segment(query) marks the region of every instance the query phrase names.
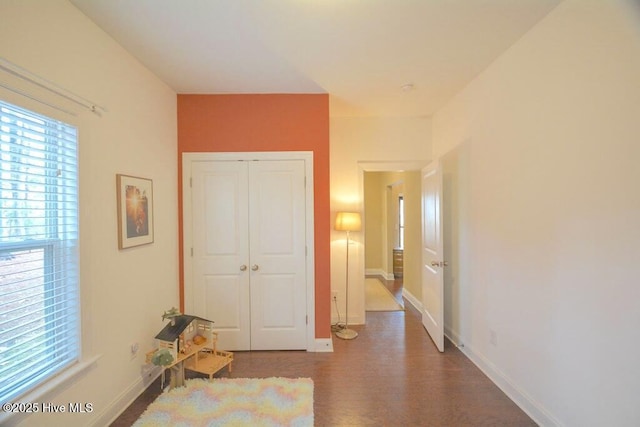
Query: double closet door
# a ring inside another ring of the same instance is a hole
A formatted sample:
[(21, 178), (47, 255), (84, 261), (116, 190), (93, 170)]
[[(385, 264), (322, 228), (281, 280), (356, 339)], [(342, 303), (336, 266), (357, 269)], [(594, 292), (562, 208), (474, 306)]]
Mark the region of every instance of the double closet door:
[[(185, 307), (187, 312), (214, 321), (214, 330), (218, 332), (218, 348), (229, 350), (258, 350), (307, 349), (307, 322), (305, 165), (304, 160), (214, 161), (192, 161), (190, 184), (192, 249), (190, 271), (185, 267), (185, 275), (191, 274), (190, 287), (185, 286)], [(190, 220), (185, 217), (185, 228)]]

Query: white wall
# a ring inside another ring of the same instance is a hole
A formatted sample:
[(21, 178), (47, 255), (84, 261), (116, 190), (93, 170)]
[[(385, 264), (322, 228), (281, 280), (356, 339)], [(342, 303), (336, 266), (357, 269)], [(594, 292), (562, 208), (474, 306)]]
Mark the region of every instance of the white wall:
[[(443, 157), (448, 185), (447, 241), (451, 258), (447, 279), (456, 294), (449, 294), (447, 327), (456, 340), (464, 344), (464, 351), (543, 425), (590, 426), (640, 426), (639, 369), (640, 232), (640, 16), (637, 4), (615, 0), (566, 0), (434, 116), (434, 155)], [(495, 331), (496, 345), (490, 344), (491, 331)]]
[[(150, 377), (143, 374), (144, 353), (152, 348), (154, 335), (162, 328), (161, 313), (172, 306), (178, 306), (177, 229), (177, 164), (176, 95), (68, 2), (64, 0), (9, 0), (0, 2), (0, 56), (48, 80), (106, 107), (108, 112), (99, 117), (87, 111), (67, 120), (79, 125), (80, 180), (81, 284), (85, 357), (101, 355), (95, 366), (73, 383), (46, 396), (46, 401), (61, 404), (72, 402), (88, 402), (93, 404), (93, 412), (88, 414), (38, 414), (23, 419), (22, 426), (62, 425), (104, 425), (133, 399)], [(117, 239), (115, 177), (118, 172), (152, 179), (154, 192), (155, 242), (149, 245), (118, 251)], [(130, 359), (130, 345), (137, 342), (141, 349), (136, 358)], [(38, 104), (24, 101), (31, 106)]]
[[(393, 117), (330, 117), (330, 177), (332, 222), (335, 218), (336, 212), (345, 210), (363, 212), (364, 171), (389, 171), (418, 169), (431, 159), (431, 118)], [(349, 284), (349, 323), (360, 324), (365, 323), (364, 288), (365, 263), (363, 246), (364, 232), (351, 233)], [(331, 237), (331, 289), (338, 292), (339, 308), (343, 321), (345, 310), (345, 236), (343, 232), (333, 231)], [(336, 317), (335, 309), (332, 303), (332, 320)]]

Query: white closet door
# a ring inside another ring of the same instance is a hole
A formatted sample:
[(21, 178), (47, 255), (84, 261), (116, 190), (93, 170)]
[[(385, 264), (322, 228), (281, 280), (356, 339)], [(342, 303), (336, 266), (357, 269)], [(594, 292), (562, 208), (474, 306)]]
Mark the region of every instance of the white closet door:
[(250, 350), (250, 298), (249, 275), (248, 182), (247, 163), (234, 161), (200, 161), (192, 163), (193, 269), (193, 294), (190, 302), (193, 311), (189, 313), (214, 321), (214, 328), (219, 334), (219, 347), (223, 349)]
[(192, 291), (185, 303), (190, 313), (214, 321), (214, 328), (219, 334), (218, 348), (229, 350), (307, 349), (306, 215), (305, 160), (217, 161), (193, 161), (191, 178), (193, 255)]
[(306, 349), (306, 314), (305, 209), (305, 166), (303, 160), (287, 160), (285, 161), (264, 161), (250, 162), (249, 184), (251, 289), (251, 348), (255, 350), (268, 349)]

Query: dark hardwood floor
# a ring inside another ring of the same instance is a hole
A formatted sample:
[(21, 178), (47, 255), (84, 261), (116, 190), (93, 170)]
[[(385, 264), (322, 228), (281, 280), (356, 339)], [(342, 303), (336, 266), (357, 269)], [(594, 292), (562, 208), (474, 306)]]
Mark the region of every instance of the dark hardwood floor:
[[(334, 353), (312, 353), (300, 351), (270, 351), (236, 352), (231, 375), (225, 370), (218, 376), (231, 377), (311, 377), (314, 382), (314, 412), (315, 426), (536, 426), (534, 422), (522, 411), (453, 345), (447, 341), (444, 354), (438, 352), (421, 324), (420, 314), (410, 304), (405, 303), (406, 310), (395, 312), (367, 312), (366, 326), (349, 326), (358, 331), (359, 336), (350, 342), (333, 337)], [(157, 380), (113, 423), (112, 427), (131, 426), (161, 391)], [(386, 285), (396, 296), (402, 284), (387, 280)]]

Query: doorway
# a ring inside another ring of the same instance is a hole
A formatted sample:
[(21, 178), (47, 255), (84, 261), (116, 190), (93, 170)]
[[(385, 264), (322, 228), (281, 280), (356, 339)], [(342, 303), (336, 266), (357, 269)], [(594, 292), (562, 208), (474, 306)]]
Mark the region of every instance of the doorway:
[[(364, 172), (365, 232), (365, 311), (392, 311), (394, 306), (393, 301), (387, 301), (389, 293), (402, 308), (404, 304), (402, 297), (403, 262), (404, 244), (404, 172)], [(382, 287), (386, 289), (387, 293), (383, 292)]]
[(365, 307), (367, 306), (366, 279), (375, 278), (380, 280), (403, 307), (407, 301), (416, 308), (420, 306), (421, 294), (420, 264), (421, 208), (420, 176), (419, 165), (394, 164), (366, 165), (361, 164), (362, 174), (363, 216), (364, 220), (365, 284)]
[[(423, 240), (424, 234), (423, 223), (423, 193), (422, 170), (427, 164), (431, 165), (434, 162), (374, 162), (359, 162), (361, 182), (362, 209), (364, 213), (365, 227), (368, 227), (366, 221), (377, 221), (368, 217), (367, 212), (371, 207), (364, 198), (365, 178), (379, 176), (374, 174), (366, 176), (370, 172), (393, 173), (404, 173), (403, 205), (404, 213), (403, 271), (402, 290), (402, 296), (404, 300), (424, 315), (429, 313), (425, 312), (424, 297), (432, 295), (430, 287), (425, 290), (423, 279)], [(380, 270), (369, 269), (370, 265), (366, 261), (366, 255), (370, 247), (365, 228), (364, 248), (365, 256), (364, 262), (366, 274), (372, 273), (376, 274), (388, 272), (389, 264)], [(446, 331), (445, 321), (453, 313), (443, 314), (447, 307), (441, 309), (444, 318), (437, 323), (445, 336)], [(441, 303), (446, 302), (452, 293), (444, 288), (439, 296)], [(448, 263), (439, 258), (438, 265), (440, 269)], [(449, 192), (454, 191), (449, 185), (444, 189)], [(430, 260), (430, 266), (436, 261)], [(437, 345), (440, 350), (443, 346)], [(445, 282), (447, 274), (445, 269)], [(384, 265), (384, 260), (379, 264)], [(450, 199), (450, 195), (444, 199)], [(446, 253), (444, 258), (448, 259)]]

